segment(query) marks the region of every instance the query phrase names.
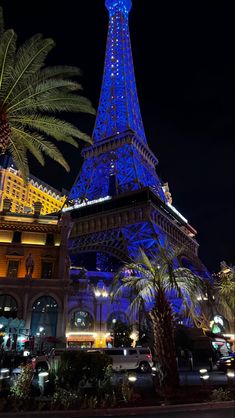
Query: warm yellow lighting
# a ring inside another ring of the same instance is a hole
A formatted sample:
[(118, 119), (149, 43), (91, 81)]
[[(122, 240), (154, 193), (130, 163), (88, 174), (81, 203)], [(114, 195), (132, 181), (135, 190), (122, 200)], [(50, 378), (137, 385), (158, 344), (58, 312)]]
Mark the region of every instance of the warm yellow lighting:
[(231, 270), (230, 268), (225, 268), (227, 269), (223, 269), (222, 272), (222, 273), (226, 274), (232, 271)]
[(0, 242), (3, 243), (10, 243), (12, 242), (13, 232), (11, 231), (6, 231), (2, 230), (1, 232), (0, 230)]
[(82, 335), (93, 336), (95, 338), (97, 335), (97, 333), (93, 332), (67, 332), (66, 335), (66, 337), (74, 336), (78, 335), (77, 336), (81, 335), (82, 337)]
[(44, 215), (60, 211), (66, 199), (60, 192), (45, 184), (42, 184), (40, 180), (35, 178), (29, 178), (29, 182), (25, 184), (18, 171), (11, 167), (6, 169), (0, 168), (0, 176), (2, 180), (2, 187), (0, 193), (0, 212), (3, 208), (3, 201), (5, 197), (12, 200), (11, 208), (11, 212), (22, 213), (34, 213), (33, 204), (39, 201), (42, 205), (41, 214)]
[(41, 245), (45, 245), (46, 241), (46, 234), (44, 233), (27, 232), (23, 232), (22, 234), (22, 238), (21, 240), (22, 244), (28, 244)]
[(138, 336), (136, 332), (132, 332), (130, 335), (130, 338), (135, 341), (137, 340)]
[(12, 238), (11, 240), (5, 238), (4, 240), (4, 238), (0, 238), (0, 243), (11, 243), (12, 242)]

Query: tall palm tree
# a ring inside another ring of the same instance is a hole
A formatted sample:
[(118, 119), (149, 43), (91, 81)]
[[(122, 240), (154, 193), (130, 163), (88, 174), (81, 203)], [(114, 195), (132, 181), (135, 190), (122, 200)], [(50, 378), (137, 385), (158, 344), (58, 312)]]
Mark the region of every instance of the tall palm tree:
[[(77, 147), (77, 138), (91, 143), (91, 138), (70, 123), (52, 115), (62, 112), (85, 112), (94, 114), (95, 112), (89, 100), (76, 92), (82, 89), (81, 85), (72, 78), (82, 75), (78, 67), (64, 66), (45, 67), (45, 60), (48, 54), (55, 45), (54, 41), (49, 38), (45, 38), (40, 34), (36, 34), (19, 47), (17, 47), (17, 34), (11, 29), (4, 31), (3, 25), (0, 29), (1, 36), (0, 41), (0, 154), (10, 153), (17, 167), (26, 180), (28, 173), (27, 151), (31, 152), (41, 165), (45, 165), (44, 154), (52, 158), (69, 171), (69, 167), (59, 150), (48, 138), (69, 143)], [(0, 25), (3, 24), (1, 7), (0, 9)]]
[(140, 258), (135, 262), (131, 262), (125, 265), (117, 275), (114, 281), (113, 288), (113, 298), (119, 297), (122, 293), (128, 289), (133, 296), (129, 309), (131, 313), (135, 315), (143, 302), (149, 319), (151, 322), (153, 333), (153, 348), (159, 362), (161, 377), (161, 385), (165, 393), (169, 393), (178, 385), (179, 381), (176, 359), (176, 355), (174, 339), (174, 319), (173, 298), (181, 298), (182, 306), (186, 306), (192, 317), (197, 303), (197, 295), (201, 293), (202, 289), (201, 279), (185, 268), (177, 267), (175, 262), (181, 251), (172, 249), (167, 244), (159, 245), (157, 254), (151, 259), (140, 249)]

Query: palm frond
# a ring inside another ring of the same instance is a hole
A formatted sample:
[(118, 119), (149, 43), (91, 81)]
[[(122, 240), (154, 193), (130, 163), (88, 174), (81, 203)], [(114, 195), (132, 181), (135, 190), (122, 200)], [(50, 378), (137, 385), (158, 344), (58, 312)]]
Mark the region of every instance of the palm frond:
[(0, 45), (0, 93), (1, 101), (3, 101), (4, 95), (6, 90), (10, 83), (13, 69), (14, 65), (14, 57), (16, 45), (16, 33), (12, 30), (8, 30), (2, 34)]
[(149, 271), (153, 274), (155, 273), (155, 269), (154, 269), (153, 265), (150, 260), (146, 254), (142, 249), (141, 247), (140, 252), (141, 256), (139, 260), (139, 262), (144, 264)]
[(25, 147), (20, 143), (17, 144), (16, 142), (10, 139), (9, 148), (9, 150), (18, 169), (21, 173), (22, 177), (26, 182), (29, 174), (28, 168), (28, 164)]
[(65, 93), (57, 91), (55, 95), (49, 95), (49, 97), (42, 97), (38, 100), (33, 101), (29, 101), (29, 103), (23, 104), (13, 110), (16, 111), (27, 111), (25, 110), (36, 111), (34, 110), (45, 112), (82, 112), (86, 113), (95, 114), (95, 111), (91, 104), (91, 102), (86, 98), (82, 96), (78, 96), (73, 94)]
[(56, 97), (58, 91), (67, 92), (80, 90), (80, 84), (74, 81), (61, 79), (51, 79), (43, 82), (39, 82), (35, 80), (30, 80), (30, 84), (24, 89), (20, 88), (16, 91), (14, 96), (12, 98), (8, 103), (8, 111), (11, 112), (16, 110), (24, 104), (30, 104), (34, 101), (40, 100), (40, 98), (45, 99), (43, 98)]
[(77, 142), (72, 137), (81, 139), (87, 142), (93, 142), (89, 136), (82, 132), (73, 125), (65, 121), (50, 116), (34, 114), (24, 115), (20, 114), (14, 117), (10, 117), (10, 122), (19, 124), (25, 127), (38, 130), (44, 133), (49, 136), (54, 138), (58, 141), (62, 141), (67, 142), (78, 148)]
[(81, 70), (79, 68), (71, 66), (55, 66), (53, 67), (46, 67), (39, 71), (34, 74), (30, 79), (30, 85), (26, 84), (24, 88), (15, 89), (18, 90), (14, 96), (12, 101), (18, 101), (23, 97), (27, 97), (35, 91), (35, 87), (37, 87), (41, 84), (47, 81), (66, 80), (70, 79), (71, 86), (68, 88), (71, 90), (84, 90), (81, 84), (77, 82), (76, 83), (70, 78), (76, 77), (82, 74)]
[(27, 141), (31, 141), (31, 142), (37, 149), (42, 151), (51, 158), (56, 161), (68, 171), (69, 171), (69, 167), (67, 163), (58, 149), (54, 144), (48, 141), (44, 140), (44, 138), (38, 134), (34, 133), (14, 127), (12, 129), (14, 133), (15, 138), (18, 138), (18, 141), (24, 141), (24, 145), (26, 148), (26, 143)]
[(37, 34), (32, 37), (23, 44), (18, 50), (16, 55), (15, 66), (12, 73), (12, 84), (9, 89), (7, 93), (3, 103), (7, 102), (13, 93), (15, 88), (20, 85), (20, 84), (24, 86), (27, 81), (32, 76), (44, 66), (44, 61), (49, 52), (54, 46), (55, 44), (53, 40), (49, 38), (47, 39), (42, 39), (42, 34)]
[(65, 66), (53, 66), (44, 68), (39, 72), (38, 76), (39, 80), (45, 80), (59, 78), (61, 79), (75, 77), (80, 76), (82, 75), (82, 71), (78, 68), (73, 66), (67, 66), (63, 65)]
[(17, 145), (18, 144), (19, 145), (26, 146), (24, 147), (32, 153), (32, 154), (43, 167), (45, 164), (45, 160), (41, 151), (41, 150), (34, 145), (31, 140), (30, 140), (26, 137), (25, 136), (23, 137), (18, 134), (15, 134), (14, 129), (13, 127), (12, 131), (11, 136), (13, 142)]

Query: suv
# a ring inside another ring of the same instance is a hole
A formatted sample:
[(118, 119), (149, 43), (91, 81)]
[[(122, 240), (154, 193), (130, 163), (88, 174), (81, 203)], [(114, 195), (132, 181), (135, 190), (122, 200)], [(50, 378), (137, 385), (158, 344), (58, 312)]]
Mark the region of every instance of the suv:
[(113, 362), (112, 366), (115, 371), (128, 370), (139, 370), (144, 373), (150, 372), (153, 365), (152, 356), (151, 352), (149, 348), (140, 347), (134, 348), (124, 348), (109, 348), (101, 350), (112, 358)]
[[(152, 356), (150, 349), (146, 347), (128, 348), (120, 348), (88, 349), (87, 352), (93, 352), (97, 351), (104, 352), (112, 358), (112, 366), (114, 371), (131, 370), (138, 370), (144, 373), (150, 372), (153, 365)], [(36, 357), (33, 361), (33, 365), (37, 373), (38, 372), (48, 370), (51, 366), (54, 361), (59, 361), (61, 354), (65, 351), (76, 351), (79, 349), (55, 349), (53, 348), (49, 355), (44, 355)]]

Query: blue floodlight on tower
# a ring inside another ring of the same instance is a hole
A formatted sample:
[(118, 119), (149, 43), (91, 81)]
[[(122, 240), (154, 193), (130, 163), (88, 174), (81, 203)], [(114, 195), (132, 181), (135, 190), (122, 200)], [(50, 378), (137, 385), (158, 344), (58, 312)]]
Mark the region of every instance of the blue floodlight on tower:
[(106, 0), (106, 6), (109, 12), (109, 23), (103, 79), (100, 98), (93, 135), (94, 146), (84, 149), (82, 154), (85, 159), (83, 165), (69, 196), (73, 200), (94, 200), (110, 195), (115, 195), (140, 189), (144, 187), (150, 187), (165, 202), (165, 196), (163, 192), (161, 183), (154, 169), (158, 162), (155, 156), (148, 147), (146, 139), (139, 106), (133, 64), (128, 23), (128, 15), (132, 5), (131, 0)]

